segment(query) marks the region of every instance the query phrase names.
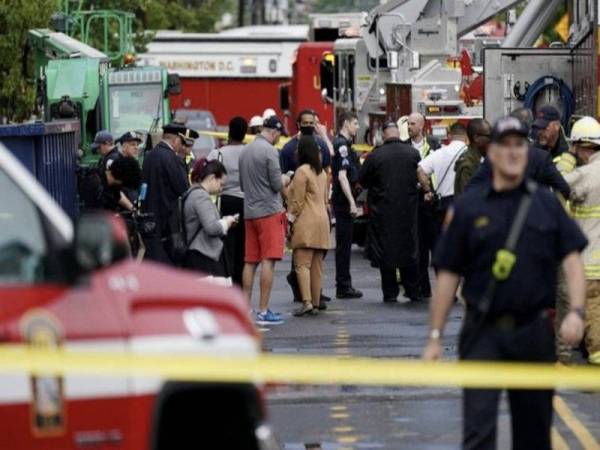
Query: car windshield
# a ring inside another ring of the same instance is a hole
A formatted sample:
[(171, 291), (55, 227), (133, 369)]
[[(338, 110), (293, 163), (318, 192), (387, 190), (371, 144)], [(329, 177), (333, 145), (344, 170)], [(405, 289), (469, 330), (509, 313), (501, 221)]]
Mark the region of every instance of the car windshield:
[(110, 130), (114, 136), (119, 136), (128, 131), (134, 130), (145, 131), (150, 130), (154, 120), (158, 117), (158, 127), (162, 127), (162, 90), (160, 84), (121, 85), (109, 86), (110, 110)]
[(43, 281), (45, 277), (45, 271), (44, 267), (48, 251), (41, 216), (36, 206), (22, 191), (19, 187), (7, 174), (0, 170), (0, 192), (2, 192), (2, 202), (0, 202), (0, 284), (29, 284)]

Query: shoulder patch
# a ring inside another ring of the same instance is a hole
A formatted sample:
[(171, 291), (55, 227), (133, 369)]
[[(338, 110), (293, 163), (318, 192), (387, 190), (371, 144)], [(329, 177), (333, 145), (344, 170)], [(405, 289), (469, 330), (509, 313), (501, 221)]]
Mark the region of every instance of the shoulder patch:
[(489, 217), (485, 216), (481, 216), (474, 220), (474, 227), (477, 229), (483, 228), (488, 226), (490, 222), (490, 221)]
[(340, 155), (342, 158), (346, 158), (348, 155), (348, 147), (345, 145), (341, 145), (338, 150)]

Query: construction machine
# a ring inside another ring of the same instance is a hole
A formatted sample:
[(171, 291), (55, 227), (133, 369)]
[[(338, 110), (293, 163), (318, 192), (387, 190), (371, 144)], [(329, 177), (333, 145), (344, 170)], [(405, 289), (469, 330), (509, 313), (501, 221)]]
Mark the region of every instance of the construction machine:
[[(81, 144), (84, 164), (95, 161), (99, 157), (91, 152), (91, 144), (96, 132), (100, 130), (109, 130), (116, 138), (126, 131), (134, 130), (147, 137), (171, 118), (169, 95), (180, 92), (179, 77), (175, 74), (169, 75), (164, 67), (136, 67), (132, 31), (133, 14), (120, 11), (84, 11), (80, 1), (77, 8), (70, 8), (72, 2), (66, 0), (62, 11), (53, 16), (53, 24), (56, 30), (44, 29), (33, 29), (29, 31), (28, 46), (34, 65), (39, 111), (45, 121), (75, 119), (80, 122)], [(91, 46), (93, 39), (99, 37), (101, 51)]]

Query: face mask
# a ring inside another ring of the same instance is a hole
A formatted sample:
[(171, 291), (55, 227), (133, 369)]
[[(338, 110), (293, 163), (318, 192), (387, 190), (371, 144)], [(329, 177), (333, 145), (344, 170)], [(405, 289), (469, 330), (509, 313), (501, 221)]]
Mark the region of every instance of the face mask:
[(314, 127), (312, 126), (301, 126), (300, 128), (300, 132), (302, 135), (309, 136), (314, 134)]

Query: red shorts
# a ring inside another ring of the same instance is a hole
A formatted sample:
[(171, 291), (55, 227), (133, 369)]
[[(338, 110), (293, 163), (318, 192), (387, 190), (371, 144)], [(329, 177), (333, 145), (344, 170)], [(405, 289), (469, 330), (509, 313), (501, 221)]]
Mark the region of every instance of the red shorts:
[(284, 213), (277, 213), (270, 216), (254, 219), (245, 219), (245, 262), (250, 263), (259, 263), (265, 260), (281, 260), (284, 254), (285, 238), (287, 223), (286, 217)]

